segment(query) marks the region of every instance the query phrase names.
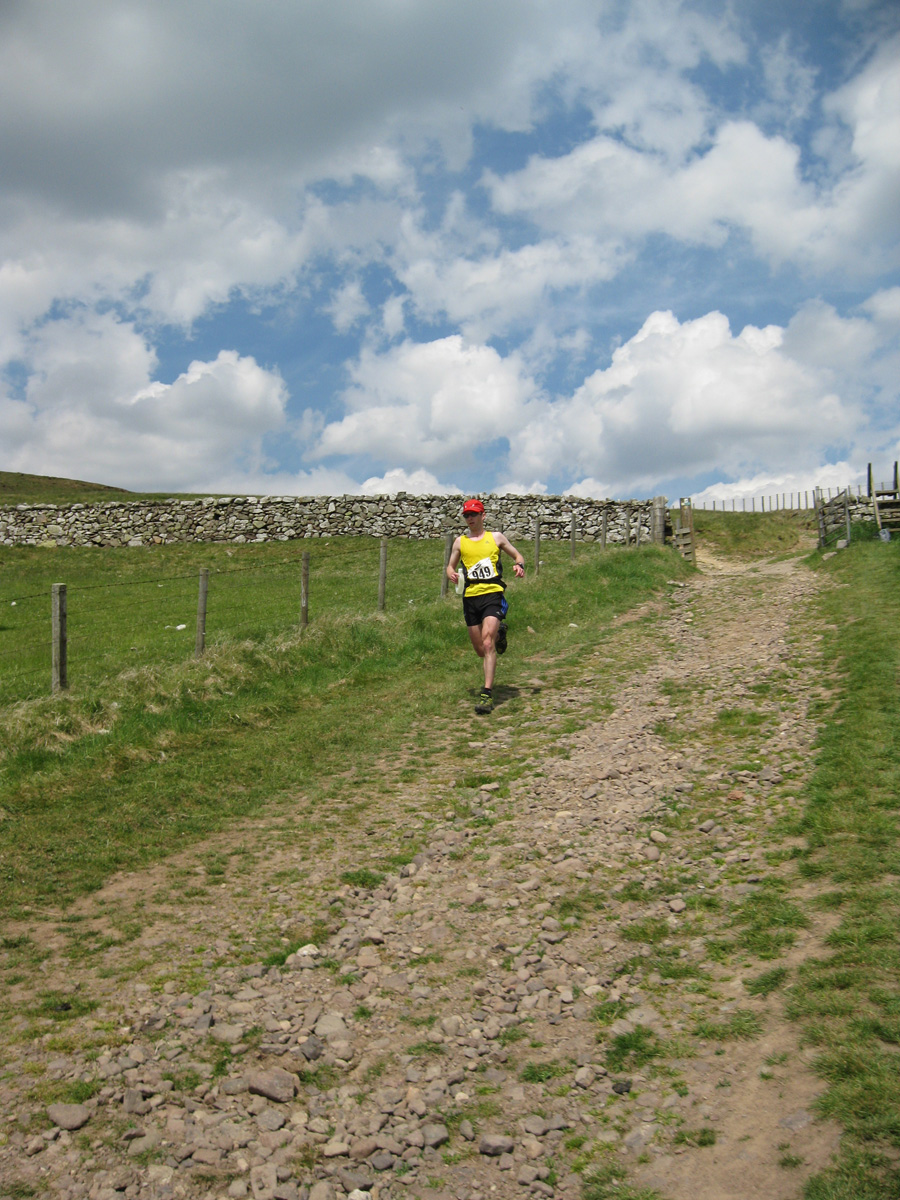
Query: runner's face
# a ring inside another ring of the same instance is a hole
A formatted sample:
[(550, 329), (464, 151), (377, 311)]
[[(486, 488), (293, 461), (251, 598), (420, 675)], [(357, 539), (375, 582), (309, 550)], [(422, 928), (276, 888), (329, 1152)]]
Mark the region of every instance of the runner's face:
[(484, 513), (470, 512), (463, 515), (470, 533), (479, 533), (483, 524)]

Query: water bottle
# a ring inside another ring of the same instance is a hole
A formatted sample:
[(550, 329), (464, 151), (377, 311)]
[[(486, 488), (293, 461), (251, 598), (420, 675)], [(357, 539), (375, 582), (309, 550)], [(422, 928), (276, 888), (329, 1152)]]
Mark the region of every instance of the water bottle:
[(455, 591), (457, 595), (461, 596), (464, 594), (466, 583), (465, 570), (461, 562), (458, 566), (458, 576)]

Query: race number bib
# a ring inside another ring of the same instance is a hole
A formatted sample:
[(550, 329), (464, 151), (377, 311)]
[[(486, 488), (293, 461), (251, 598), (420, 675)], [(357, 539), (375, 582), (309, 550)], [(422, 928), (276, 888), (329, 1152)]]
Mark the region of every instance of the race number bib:
[(470, 568), (466, 572), (468, 580), (472, 582), (483, 582), (491, 580), (496, 577), (494, 567), (490, 558), (486, 557), (476, 563)]

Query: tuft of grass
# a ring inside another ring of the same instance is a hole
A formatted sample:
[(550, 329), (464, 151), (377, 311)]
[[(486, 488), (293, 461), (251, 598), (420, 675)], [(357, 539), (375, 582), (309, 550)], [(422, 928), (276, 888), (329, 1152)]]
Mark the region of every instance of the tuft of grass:
[(659, 1193), (652, 1189), (633, 1186), (627, 1182), (627, 1170), (619, 1163), (611, 1160), (593, 1168), (584, 1176), (582, 1187), (582, 1200), (659, 1200)]
[(663, 1046), (655, 1034), (646, 1026), (638, 1025), (633, 1031), (617, 1035), (610, 1043), (607, 1048), (604, 1061), (608, 1070), (616, 1072), (639, 1069), (663, 1053)]
[(384, 881), (384, 875), (380, 872), (365, 868), (359, 868), (342, 872), (341, 877), (342, 882), (363, 890), (374, 890)]
[(787, 969), (783, 967), (775, 967), (758, 975), (752, 979), (745, 981), (745, 989), (749, 995), (764, 997), (783, 985), (788, 975)]
[(726, 1015), (724, 1020), (718, 1021), (702, 1018), (695, 1023), (694, 1034), (702, 1039), (719, 1041), (734, 1040), (748, 1040), (760, 1036), (763, 1030), (763, 1022), (757, 1013), (739, 1009)]
[(717, 1140), (716, 1132), (713, 1128), (705, 1126), (697, 1130), (681, 1130), (677, 1131), (673, 1140), (676, 1145), (688, 1145), (698, 1147), (707, 1147), (715, 1145)]
[(98, 1007), (98, 1002), (78, 993), (64, 993), (57, 991), (47, 991), (40, 993), (38, 1004), (31, 1007), (29, 1011), (31, 1016), (48, 1018), (55, 1021), (63, 1022), (77, 1019), (90, 1013)]
[(525, 1065), (520, 1072), (520, 1077), (524, 1082), (533, 1083), (543, 1083), (568, 1073), (568, 1067), (561, 1063), (552, 1061), (539, 1063), (530, 1062)]

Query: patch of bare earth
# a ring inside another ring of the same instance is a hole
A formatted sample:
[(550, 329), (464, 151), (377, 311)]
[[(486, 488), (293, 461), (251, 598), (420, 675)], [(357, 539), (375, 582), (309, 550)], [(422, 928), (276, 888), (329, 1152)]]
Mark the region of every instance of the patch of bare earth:
[[(419, 1197), (576, 1197), (591, 1167), (614, 1161), (668, 1200), (790, 1200), (837, 1149), (839, 1129), (814, 1115), (821, 1084), (782, 1009), (781, 991), (754, 997), (746, 985), (765, 971), (820, 952), (830, 918), (810, 910), (811, 923), (780, 959), (717, 949), (739, 929), (740, 908), (772, 873), (794, 879), (773, 854), (784, 844), (777, 820), (797, 807), (814, 737), (806, 701), (818, 685), (817, 632), (809, 612), (817, 579), (795, 561), (746, 567), (712, 562), (668, 604), (623, 623), (576, 677), (528, 659), (528, 634), (512, 626), (500, 681), (522, 699), (476, 724), (468, 697), (458, 703), (472, 740), (460, 750), (455, 737), (425, 778), (323, 813), (297, 801), (140, 875), (118, 878), (67, 914), (46, 914), (6, 932), (7, 955), (35, 953), (8, 981), (0, 1142), (0, 1194), (83, 1199), (253, 1196), (259, 1200)], [(46, 1010), (47, 993), (98, 1005), (73, 1016)], [(479, 788), (456, 786), (464, 771), (496, 763), (496, 776)], [(289, 958), (269, 966), (256, 947), (270, 944), (276, 929)], [(637, 655), (644, 665), (617, 678), (616, 665)]]

